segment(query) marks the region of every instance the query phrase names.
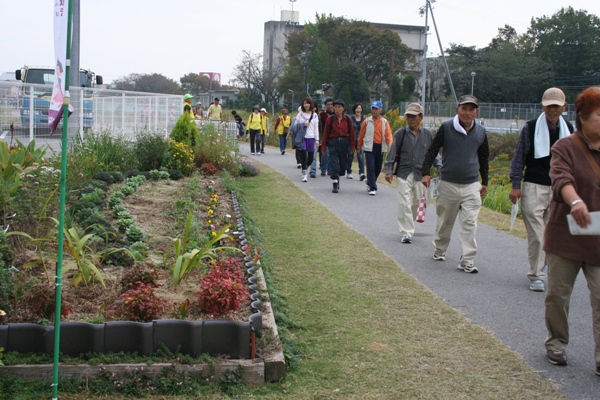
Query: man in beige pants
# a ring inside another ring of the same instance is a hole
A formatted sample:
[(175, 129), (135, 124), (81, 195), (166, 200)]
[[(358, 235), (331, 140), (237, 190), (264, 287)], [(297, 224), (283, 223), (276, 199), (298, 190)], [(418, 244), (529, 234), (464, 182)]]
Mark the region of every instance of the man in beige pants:
[(523, 126), (511, 165), (510, 176), (512, 187), (509, 197), (514, 205), (521, 197), (521, 210), (528, 237), (528, 255), (530, 267), (528, 275), (530, 282), (530, 290), (540, 292), (545, 290), (544, 278), (545, 276), (544, 267), (546, 263), (546, 256), (543, 250), (543, 237), (550, 210), (550, 204), (552, 195), (550, 173), (550, 149), (558, 139), (570, 135), (574, 130), (572, 125), (561, 116), (567, 106), (564, 93), (558, 88), (551, 88), (545, 91), (541, 101), (543, 112), (537, 119), (529, 121)]

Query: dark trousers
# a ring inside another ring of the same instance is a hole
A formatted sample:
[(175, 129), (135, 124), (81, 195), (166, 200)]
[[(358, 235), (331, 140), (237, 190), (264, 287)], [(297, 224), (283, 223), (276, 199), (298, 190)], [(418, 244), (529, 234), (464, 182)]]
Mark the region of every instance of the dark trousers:
[(260, 152), (261, 140), (260, 130), (254, 130), (250, 129), (249, 131), (250, 137), (250, 145), (251, 153), (255, 153), (255, 141), (256, 143), (256, 152)]
[(328, 170), (332, 180), (337, 180), (340, 176), (344, 176), (346, 172), (348, 157), (350, 151), (349, 140), (345, 139), (334, 139), (327, 142), (328, 162)]
[(264, 149), (266, 141), (266, 137), (268, 137), (264, 134), (261, 134), (260, 137), (261, 145), (262, 146), (257, 146), (257, 151), (259, 147), (260, 147), (260, 151), (263, 153), (264, 153)]
[(302, 166), (302, 171), (306, 171), (313, 161), (314, 157), (314, 152), (309, 152), (305, 150), (296, 150), (296, 156), (297, 160), (299, 159), (300, 163)]
[(382, 144), (373, 144), (373, 148), (372, 151), (365, 151), (365, 159), (367, 171), (367, 186), (372, 190), (377, 190), (377, 179), (381, 172), (383, 163)]

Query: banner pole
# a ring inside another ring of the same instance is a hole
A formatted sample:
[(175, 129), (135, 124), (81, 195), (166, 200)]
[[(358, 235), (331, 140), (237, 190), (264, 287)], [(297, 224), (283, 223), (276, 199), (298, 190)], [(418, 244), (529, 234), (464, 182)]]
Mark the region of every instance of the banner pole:
[(62, 270), (64, 243), (64, 221), (66, 197), (67, 154), (68, 150), (68, 128), (70, 97), (68, 92), (69, 88), (72, 18), (72, 0), (68, 0), (67, 19), (68, 17), (67, 30), (65, 78), (65, 91), (63, 99), (63, 123), (61, 147), (61, 166), (59, 220), (58, 233), (58, 246), (56, 272), (55, 283), (56, 288), (55, 301), (55, 319), (54, 342), (53, 385), (53, 400), (58, 400), (59, 359), (60, 353), (60, 330), (62, 291)]

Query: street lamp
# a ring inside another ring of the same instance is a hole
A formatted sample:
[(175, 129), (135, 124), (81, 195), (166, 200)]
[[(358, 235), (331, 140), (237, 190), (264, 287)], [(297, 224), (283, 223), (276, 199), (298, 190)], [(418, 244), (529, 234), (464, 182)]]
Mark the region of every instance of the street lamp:
[(475, 72), (471, 72), (472, 81), (471, 90), (471, 95), (475, 94), (474, 93), (474, 78), (476, 74)]
[(289, 90), (287, 91), (292, 93), (292, 98), (291, 107), (293, 110), (294, 106), (294, 91), (291, 89), (287, 89)]

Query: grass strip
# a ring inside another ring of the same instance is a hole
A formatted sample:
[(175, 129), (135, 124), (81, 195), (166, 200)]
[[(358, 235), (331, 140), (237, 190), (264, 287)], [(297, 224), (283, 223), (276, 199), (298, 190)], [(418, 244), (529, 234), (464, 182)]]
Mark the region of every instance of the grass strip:
[(423, 399), (520, 399), (565, 398), (551, 381), (543, 380), (520, 356), (499, 342), (491, 332), (475, 325), (408, 274), (393, 260), (377, 249), (367, 238), (350, 228), (334, 214), (311, 198), (286, 178), (269, 167), (261, 165), (261, 175), (248, 179), (240, 179), (238, 196), (242, 199), (262, 237), (265, 258), (276, 280), (278, 293), (286, 299), (289, 317), (304, 329), (294, 331), (295, 340), (306, 346), (307, 354), (300, 366), (290, 372), (284, 382), (263, 387), (244, 390), (245, 397), (311, 399), (315, 398), (376, 399), (418, 398)]

